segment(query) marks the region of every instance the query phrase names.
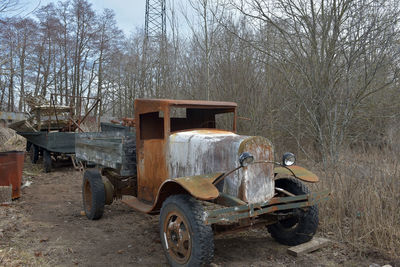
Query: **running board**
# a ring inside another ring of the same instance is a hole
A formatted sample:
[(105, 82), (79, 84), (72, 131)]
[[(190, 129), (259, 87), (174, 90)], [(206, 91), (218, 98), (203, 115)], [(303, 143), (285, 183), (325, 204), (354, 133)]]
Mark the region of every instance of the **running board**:
[(120, 201), (137, 211), (147, 213), (151, 212), (151, 211), (153, 208), (153, 206), (145, 203), (133, 196), (124, 196), (122, 200)]

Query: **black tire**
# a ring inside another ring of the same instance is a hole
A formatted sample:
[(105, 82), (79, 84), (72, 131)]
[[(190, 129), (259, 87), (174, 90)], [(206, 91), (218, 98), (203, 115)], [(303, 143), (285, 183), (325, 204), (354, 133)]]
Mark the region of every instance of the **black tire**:
[(91, 170), (86, 170), (83, 179), (82, 190), (83, 208), (88, 219), (92, 220), (96, 220), (101, 218), (103, 214), (104, 210), (105, 200), (105, 191), (104, 186), (100, 172), (96, 168)]
[(30, 148), (30, 155), (31, 163), (36, 164), (38, 160), (39, 156), (39, 147), (33, 144), (32, 144)]
[[(318, 216), (318, 209), (317, 205), (308, 207), (306, 211), (299, 209), (297, 215), (293, 217), (282, 220), (274, 224), (267, 226), (268, 230), (273, 238), (281, 244), (292, 246), (301, 244), (310, 241), (313, 237), (317, 230), (319, 221)], [(275, 186), (286, 190), (296, 195), (308, 194), (310, 191), (305, 185), (298, 180), (293, 178), (283, 178), (275, 181)]]
[(26, 147), (26, 151), (29, 152), (31, 148), (32, 144), (31, 142), (27, 140)]
[[(201, 266), (210, 264), (214, 254), (214, 242), (212, 229), (210, 225), (205, 225), (202, 219), (203, 209), (199, 202), (189, 195), (174, 195), (167, 198), (164, 202), (161, 209), (159, 225), (160, 229), (160, 237), (162, 245), (168, 261), (171, 266)], [(180, 252), (178, 248), (182, 248)]]
[(47, 173), (51, 172), (52, 167), (52, 163), (51, 154), (48, 150), (43, 150), (43, 165), (45, 173)]

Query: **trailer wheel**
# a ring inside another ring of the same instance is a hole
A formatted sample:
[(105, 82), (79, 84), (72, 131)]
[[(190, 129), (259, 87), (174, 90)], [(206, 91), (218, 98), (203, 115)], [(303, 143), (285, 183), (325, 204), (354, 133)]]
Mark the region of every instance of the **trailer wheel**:
[(33, 144), (32, 144), (29, 151), (31, 153), (29, 153), (31, 161), (34, 164), (36, 164), (38, 160), (39, 156), (39, 147)]
[(31, 142), (27, 140), (26, 145), (26, 151), (29, 152), (31, 148), (32, 144)]
[(103, 214), (104, 210), (105, 200), (105, 190), (101, 175), (99, 171), (95, 169), (91, 170), (86, 170), (84, 174), (83, 181), (82, 189), (83, 207), (86, 215), (88, 219), (92, 220), (96, 220), (101, 218)]
[(171, 266), (201, 266), (209, 264), (213, 258), (214, 250), (214, 242), (212, 229), (210, 225), (205, 225), (202, 219), (203, 209), (199, 202), (189, 195), (174, 195), (167, 198), (164, 202), (161, 209), (159, 226), (161, 242), (168, 261)]
[[(310, 241), (316, 232), (319, 220), (318, 217), (318, 208), (316, 204), (307, 208), (306, 210), (299, 209), (296, 216), (281, 220), (274, 224), (267, 226), (268, 230), (273, 238), (281, 244), (292, 246), (301, 244)], [(293, 178), (283, 178), (275, 181), (275, 186), (286, 190), (296, 195), (308, 194), (310, 191), (305, 185), (298, 180)]]
[(46, 173), (51, 172), (52, 166), (52, 162), (51, 155), (49, 151), (44, 149), (43, 152), (43, 162), (44, 170)]

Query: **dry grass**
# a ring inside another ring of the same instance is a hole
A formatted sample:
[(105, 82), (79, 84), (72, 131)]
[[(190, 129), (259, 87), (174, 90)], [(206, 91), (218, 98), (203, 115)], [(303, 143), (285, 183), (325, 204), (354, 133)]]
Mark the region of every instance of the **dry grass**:
[(35, 254), (29, 251), (23, 250), (25, 249), (16, 248), (12, 247), (14, 248), (10, 248), (0, 249), (0, 265), (5, 267), (10, 266), (52, 266), (42, 257), (43, 255), (39, 253)]
[(26, 219), (25, 215), (21, 214), (19, 210), (12, 206), (7, 207), (0, 207), (0, 266), (52, 266), (47, 263), (42, 251), (36, 251), (36, 246), (31, 246), (27, 249), (23, 241), (25, 241), (27, 232), (31, 230), (25, 226)]
[(332, 234), (338, 241), (347, 243), (362, 255), (377, 253), (392, 258), (397, 258), (400, 252), (400, 168), (398, 152), (391, 149), (370, 149), (361, 152), (349, 151), (343, 153), (338, 166), (327, 171), (321, 178), (321, 182), (317, 187), (330, 189), (332, 193), (331, 199), (321, 206), (320, 212), (321, 224), (321, 231)]

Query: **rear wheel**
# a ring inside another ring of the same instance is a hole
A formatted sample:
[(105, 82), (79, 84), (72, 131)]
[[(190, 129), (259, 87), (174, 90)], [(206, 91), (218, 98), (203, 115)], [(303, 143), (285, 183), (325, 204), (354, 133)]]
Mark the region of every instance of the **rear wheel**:
[[(293, 246), (301, 244), (310, 241), (316, 232), (318, 225), (318, 209), (317, 205), (308, 207), (306, 210), (300, 209), (296, 209), (292, 211), (296, 214), (292, 217), (281, 220), (274, 224), (267, 226), (272, 237), (281, 244)], [(285, 178), (283, 179), (279, 179), (275, 181), (275, 186), (286, 190), (296, 195), (308, 194), (310, 192), (308, 188), (298, 180), (293, 178)]]
[(29, 149), (30, 155), (29, 153), (31, 161), (34, 164), (36, 164), (38, 160), (39, 156), (39, 147), (33, 144), (30, 147), (30, 151)]
[(83, 207), (86, 215), (88, 219), (92, 220), (96, 220), (101, 218), (103, 214), (104, 210), (105, 200), (106, 199), (105, 190), (101, 175), (98, 170), (86, 170), (84, 174), (82, 188)]
[(52, 163), (51, 154), (48, 150), (43, 150), (43, 162), (44, 170), (46, 173), (51, 172), (52, 167)]
[(205, 225), (202, 219), (203, 209), (201, 205), (194, 198), (189, 195), (172, 195), (164, 201), (160, 214), (160, 234), (161, 242), (165, 252), (168, 261), (171, 266), (200, 266), (209, 264), (213, 258), (214, 248), (213, 233), (210, 225)]
[(31, 142), (27, 140), (26, 147), (26, 151), (29, 152), (32, 145), (32, 143)]

